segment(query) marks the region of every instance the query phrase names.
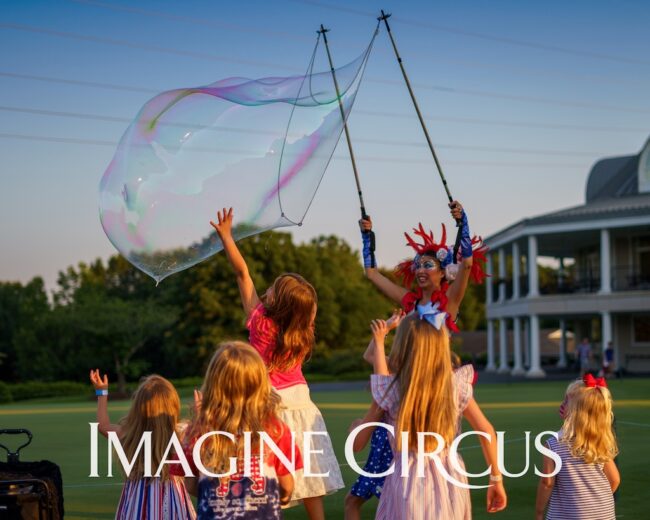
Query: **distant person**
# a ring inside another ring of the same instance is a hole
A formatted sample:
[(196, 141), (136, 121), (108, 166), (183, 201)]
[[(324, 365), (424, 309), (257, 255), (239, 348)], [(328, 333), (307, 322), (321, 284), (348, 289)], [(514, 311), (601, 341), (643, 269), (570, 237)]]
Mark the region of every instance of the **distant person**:
[[(210, 361), (196, 405), (195, 417), (188, 427), (184, 452), (196, 478), (187, 478), (187, 488), (197, 496), (198, 520), (278, 520), (282, 518), (281, 507), (289, 502), (294, 488), (294, 480), (290, 470), (302, 469), (302, 458), (288, 427), (278, 416), (281, 403), (279, 395), (272, 389), (264, 363), (257, 351), (244, 342), (235, 341), (222, 344)], [(211, 473), (229, 473), (231, 465), (231, 457), (237, 460), (235, 473), (224, 477), (214, 477), (200, 473), (193, 462), (193, 453), (196, 441), (202, 436), (214, 431), (225, 432), (234, 436), (234, 441), (223, 435), (209, 435), (200, 448), (200, 457), (203, 466)], [(261, 442), (259, 432), (266, 432), (293, 466), (288, 469), (266, 444), (261, 458), (259, 455)], [(250, 476), (246, 476), (245, 445), (244, 432), (251, 432), (250, 445)]]
[[(115, 432), (123, 448), (128, 460), (133, 460), (144, 432), (152, 432), (151, 453), (151, 466), (154, 474), (165, 454), (166, 448), (173, 433), (179, 433), (180, 401), (177, 391), (169, 381), (159, 375), (150, 375), (141, 382), (133, 396), (131, 406), (126, 416), (120, 420), (118, 424), (111, 424), (107, 409), (108, 391), (108, 375), (101, 376), (98, 370), (90, 370), (90, 380), (96, 390), (97, 398), (97, 417), (99, 432), (107, 438), (109, 432)], [(170, 475), (169, 466), (165, 464), (160, 477), (144, 477), (144, 463), (143, 456), (139, 456), (125, 482), (115, 516), (116, 520), (167, 520), (173, 518), (192, 520), (196, 518), (194, 506), (185, 486), (183, 477)]]
[(608, 378), (614, 373), (618, 373), (614, 369), (614, 350), (613, 345), (611, 341), (609, 341), (605, 350), (603, 354), (603, 358), (602, 367), (603, 377)]
[(593, 355), (592, 352), (592, 348), (588, 338), (584, 337), (582, 341), (578, 346), (576, 350), (576, 357), (579, 364), (580, 373), (580, 377), (583, 377), (591, 368), (591, 363)]
[[(317, 309), (317, 297), (315, 289), (300, 275), (293, 273), (285, 273), (277, 277), (272, 286), (260, 297), (257, 292), (247, 266), (232, 236), (233, 210), (225, 208), (217, 213), (217, 222), (210, 222), (217, 232), (223, 244), (227, 258), (234, 270), (249, 333), (249, 342), (261, 356), (268, 370), (271, 383), (281, 398), (283, 405), (279, 413), (281, 419), (295, 435), (301, 452), (319, 454), (311, 456), (311, 473), (328, 475), (304, 477), (300, 471), (296, 476), (295, 487), (288, 508), (302, 503), (310, 520), (325, 520), (323, 497), (344, 487), (341, 471), (321, 412), (311, 400), (309, 388), (302, 372), (302, 365), (311, 354), (315, 338), (314, 328)], [(309, 437), (310, 445), (306, 450), (303, 445), (303, 432), (321, 432), (326, 435), (313, 434)]]
[[(448, 447), (460, 432), (461, 416), (466, 418), (475, 432), (485, 432), (492, 441), (479, 437), (486, 464), (491, 468), (486, 504), (488, 513), (500, 511), (506, 507), (507, 498), (497, 461), (496, 432), (473, 398), (474, 369), (470, 364), (453, 371), (451, 362), (448, 330), (445, 326), (420, 314), (418, 310), (402, 319), (395, 336), (389, 362), (386, 358), (384, 342), (389, 327), (384, 320), (374, 320), (371, 325), (375, 346), (374, 373), (371, 377), (371, 388), (374, 400), (386, 414), (387, 423), (393, 426), (396, 432), (408, 432), (407, 444), (402, 444), (402, 434), (391, 438), (391, 445), (394, 455), (394, 472), (386, 477), (376, 515), (378, 520), (431, 520), (435, 519), (458, 520), (471, 518), (471, 503), (469, 490), (449, 482), (449, 477), (467, 484), (467, 476), (459, 470), (463, 465), (462, 458), (452, 462), (447, 449), (434, 458), (425, 457), (422, 475), (418, 472), (417, 451), (422, 447), (417, 432), (436, 432)], [(428, 435), (424, 439), (424, 449), (430, 453), (438, 446), (438, 440)], [(407, 467), (402, 467), (402, 449), (408, 452)], [(402, 478), (402, 470), (408, 475)]]
[[(562, 462), (561, 469), (554, 477), (541, 477), (538, 487), (536, 503), (536, 520), (542, 520), (546, 510), (546, 520), (586, 519), (615, 520), (614, 494), (620, 483), (620, 475), (614, 461), (618, 451), (613, 425), (612, 399), (604, 378), (594, 378), (590, 373), (570, 384), (560, 409), (560, 414), (564, 422), (557, 439), (551, 437), (547, 442), (547, 447), (557, 454)], [(544, 455), (542, 472), (549, 475), (555, 471), (555, 461)]]

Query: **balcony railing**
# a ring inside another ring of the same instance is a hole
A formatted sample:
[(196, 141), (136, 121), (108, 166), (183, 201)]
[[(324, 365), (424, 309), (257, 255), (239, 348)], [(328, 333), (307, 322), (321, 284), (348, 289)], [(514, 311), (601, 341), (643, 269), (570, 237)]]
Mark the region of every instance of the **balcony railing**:
[(555, 279), (540, 284), (540, 294), (544, 295), (582, 293), (591, 293), (598, 292), (601, 286), (600, 281), (600, 277), (592, 276), (584, 276), (574, 279), (566, 278), (562, 280)]
[(643, 272), (638, 267), (636, 268), (632, 266), (619, 266), (612, 268), (612, 290), (617, 291), (642, 290), (650, 290), (650, 275), (647, 271)]

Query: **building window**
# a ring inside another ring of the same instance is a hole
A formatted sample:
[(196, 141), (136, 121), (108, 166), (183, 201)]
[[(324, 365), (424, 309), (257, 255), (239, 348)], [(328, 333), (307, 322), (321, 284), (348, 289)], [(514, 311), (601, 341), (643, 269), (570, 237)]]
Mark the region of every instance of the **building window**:
[(650, 283), (650, 236), (643, 236), (636, 239), (636, 265), (641, 282)]
[(650, 345), (650, 315), (638, 315), (634, 316), (632, 320), (633, 344), (641, 346), (646, 345)]

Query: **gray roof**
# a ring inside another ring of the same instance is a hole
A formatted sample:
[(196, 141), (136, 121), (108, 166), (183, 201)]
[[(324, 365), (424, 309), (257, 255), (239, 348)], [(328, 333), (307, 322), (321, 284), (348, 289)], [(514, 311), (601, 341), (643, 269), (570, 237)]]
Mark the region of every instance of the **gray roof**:
[[(495, 233), (485, 240), (489, 242), (515, 228), (528, 227), (552, 224), (605, 220), (650, 215), (650, 193), (638, 193), (638, 169), (642, 151), (635, 155), (607, 158), (598, 161), (592, 168), (587, 181), (586, 192), (586, 204), (572, 207), (534, 217), (521, 220)], [(650, 146), (649, 139), (643, 149)]]
[(525, 225), (535, 225), (548, 224), (560, 222), (571, 222), (628, 217), (650, 214), (650, 193), (645, 193), (612, 198), (603, 198), (587, 204), (573, 207), (535, 217), (522, 220)]
[(587, 181), (586, 192), (586, 202), (590, 203), (597, 200), (633, 195), (638, 193), (638, 183), (637, 176), (640, 154), (637, 155), (602, 159), (593, 166)]
[(501, 230), (486, 238), (487, 243), (515, 228), (562, 223), (574, 223), (588, 221), (607, 220), (617, 218), (622, 218), (646, 215), (650, 215), (650, 192), (636, 195), (609, 199), (604, 199), (588, 204), (577, 206), (530, 218), (523, 219)]

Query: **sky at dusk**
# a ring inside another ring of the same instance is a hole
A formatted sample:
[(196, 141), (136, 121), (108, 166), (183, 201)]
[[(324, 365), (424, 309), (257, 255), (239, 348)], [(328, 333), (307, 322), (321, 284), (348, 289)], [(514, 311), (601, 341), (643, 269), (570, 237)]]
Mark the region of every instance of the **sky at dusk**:
[[(326, 26), (335, 64), (352, 62), (369, 43), (380, 8), (392, 13), (391, 28), (454, 197), (465, 205), (473, 233), (489, 235), (520, 219), (583, 203), (587, 175), (594, 162), (604, 157), (638, 153), (650, 134), (650, 3), (642, 1), (458, 2), (301, 0), (228, 2), (200, 1), (3, 0), (0, 21), (0, 280), (25, 282), (38, 275), (53, 289), (58, 271), (116, 253), (103, 231), (98, 216), (98, 186), (121, 136), (142, 105), (156, 93), (175, 88), (203, 85), (234, 76), (257, 78), (302, 73), (308, 64), (320, 23)], [(443, 190), (383, 25), (373, 48), (349, 123), (367, 208), (375, 223), (378, 263), (391, 266), (408, 254), (402, 234), (420, 221), (437, 232), (440, 221), (452, 226)], [(324, 234), (337, 234), (359, 249), (358, 202), (345, 139), (341, 139), (302, 228), (288, 228), (299, 242)], [(215, 215), (196, 215), (207, 223)], [(316, 64), (326, 71), (323, 55)]]

